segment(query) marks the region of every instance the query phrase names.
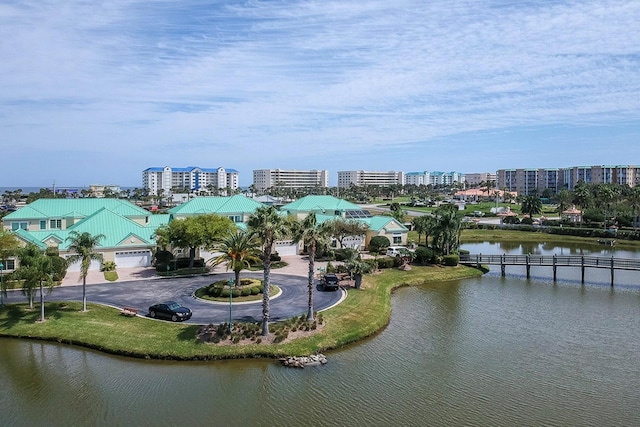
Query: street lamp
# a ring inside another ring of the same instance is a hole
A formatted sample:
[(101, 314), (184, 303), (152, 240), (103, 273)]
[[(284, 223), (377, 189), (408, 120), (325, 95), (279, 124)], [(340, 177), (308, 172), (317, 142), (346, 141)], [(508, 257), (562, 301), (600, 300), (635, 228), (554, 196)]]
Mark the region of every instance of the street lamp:
[(3, 299), (4, 293), (3, 281), (2, 283), (3, 276), (4, 264), (0, 261), (0, 307), (4, 307)]
[(231, 335), (232, 329), (232, 293), (233, 289), (232, 288), (234, 283), (234, 279), (230, 278), (228, 284), (229, 282), (230, 292), (230, 298), (229, 317), (229, 332)]

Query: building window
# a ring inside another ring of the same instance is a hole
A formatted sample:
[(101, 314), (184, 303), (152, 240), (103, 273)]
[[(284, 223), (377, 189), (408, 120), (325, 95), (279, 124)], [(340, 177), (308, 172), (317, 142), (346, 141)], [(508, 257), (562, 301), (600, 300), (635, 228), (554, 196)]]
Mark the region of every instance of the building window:
[(61, 229), (61, 219), (54, 219), (50, 220), (50, 228), (53, 229)]
[(46, 228), (46, 220), (41, 220), (40, 223), (40, 230), (45, 230)]
[(393, 237), (393, 244), (401, 244), (402, 242), (402, 236), (400, 235), (394, 234)]
[(11, 225), (11, 229), (12, 231), (16, 231), (20, 229), (27, 230), (28, 230), (28, 222), (12, 222)]
[(7, 259), (2, 262), (4, 266), (3, 271), (8, 270), (14, 270), (15, 268), (15, 260), (13, 259)]

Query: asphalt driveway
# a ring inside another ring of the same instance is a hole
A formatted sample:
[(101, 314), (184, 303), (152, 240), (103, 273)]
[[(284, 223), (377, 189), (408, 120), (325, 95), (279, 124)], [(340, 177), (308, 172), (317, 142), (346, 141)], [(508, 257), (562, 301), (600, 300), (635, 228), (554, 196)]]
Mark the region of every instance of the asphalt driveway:
[[(229, 322), (229, 303), (215, 303), (196, 299), (193, 294), (197, 289), (218, 280), (232, 278), (232, 272), (212, 275), (176, 278), (132, 280), (121, 282), (90, 284), (86, 286), (87, 301), (121, 308), (125, 306), (139, 308), (139, 315), (147, 316), (149, 305), (166, 300), (174, 300), (192, 309), (193, 317), (186, 323), (204, 324)], [(271, 282), (281, 288), (282, 293), (270, 299), (270, 321), (278, 321), (300, 315), (307, 312), (308, 289), (306, 277), (278, 274), (271, 274)], [(237, 303), (232, 306), (233, 321), (262, 321), (262, 300), (251, 303)], [(64, 301), (82, 301), (82, 286), (63, 286), (55, 288), (49, 295), (45, 290), (45, 302)], [(344, 291), (324, 292), (314, 289), (314, 310), (319, 311), (337, 304), (343, 296)], [(26, 302), (26, 298), (21, 291), (10, 291), (5, 303)], [(262, 278), (262, 273), (243, 273), (243, 277)], [(35, 298), (37, 303), (40, 295)]]

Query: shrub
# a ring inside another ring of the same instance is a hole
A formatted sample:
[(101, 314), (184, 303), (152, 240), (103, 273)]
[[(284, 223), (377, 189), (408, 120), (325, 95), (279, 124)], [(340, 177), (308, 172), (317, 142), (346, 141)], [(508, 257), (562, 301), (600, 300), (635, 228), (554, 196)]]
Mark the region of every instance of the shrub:
[[(518, 224), (521, 222), (517, 217), (513, 216), (507, 216), (503, 219), (503, 223), (506, 224)], [(524, 218), (523, 221), (524, 223), (524, 220), (527, 218)]]
[(434, 255), (434, 253), (432, 249), (427, 247), (421, 246), (416, 249), (415, 253), (416, 257), (415, 259), (418, 264), (425, 265), (431, 261)]
[(243, 288), (239, 291), (241, 291), (241, 296), (250, 296), (251, 294), (251, 289), (253, 288)]
[(281, 261), (281, 256), (277, 253), (279, 252), (275, 252), (270, 255), (270, 260), (273, 262), (277, 262)]
[(385, 249), (389, 247), (391, 243), (389, 239), (385, 236), (375, 236), (370, 240), (369, 245), (369, 251), (372, 252), (380, 252), (381, 249), (385, 248)]
[(116, 266), (115, 262), (111, 261), (106, 261), (102, 263), (102, 271), (107, 272), (111, 271), (115, 271), (116, 267)]
[(222, 289), (220, 293), (219, 297), (224, 298), (229, 298), (230, 294), (230, 292), (228, 288), (224, 289)]
[(52, 265), (53, 281), (61, 281), (65, 277), (67, 270), (67, 263), (65, 259), (61, 257), (57, 256), (51, 256), (50, 258)]
[(232, 297), (236, 297), (237, 298), (243, 295), (241, 289), (234, 288), (232, 291)]
[(256, 286), (252, 286), (250, 290), (251, 295), (257, 295), (261, 293), (260, 287)]
[(335, 273), (336, 271), (334, 265), (329, 261), (326, 268), (326, 272), (329, 273)]
[[(533, 222), (532, 218), (528, 217), (529, 218), (523, 218), (520, 222), (521, 224), (526, 225), (532, 225), (533, 223)], [(506, 221), (506, 218), (505, 219)]]
[(459, 255), (455, 254), (450, 254), (452, 255), (447, 255), (443, 256), (442, 261), (442, 263), (446, 266), (457, 266), (459, 262)]
[(163, 250), (156, 252), (156, 253), (154, 257), (156, 264), (161, 263), (166, 265), (168, 263), (175, 258), (172, 252)]

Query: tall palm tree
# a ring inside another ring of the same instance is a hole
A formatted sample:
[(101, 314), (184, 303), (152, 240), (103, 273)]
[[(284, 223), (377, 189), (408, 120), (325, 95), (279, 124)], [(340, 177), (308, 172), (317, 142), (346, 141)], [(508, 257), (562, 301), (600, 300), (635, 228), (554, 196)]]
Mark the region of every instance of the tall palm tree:
[(329, 228), (324, 224), (317, 224), (316, 214), (312, 212), (305, 218), (301, 221), (295, 221), (292, 225), (292, 231), (294, 242), (303, 242), (307, 249), (309, 261), (308, 274), (308, 309), (307, 318), (308, 322), (313, 322), (314, 318), (313, 309), (313, 297), (315, 262), (316, 250), (318, 246), (328, 243), (330, 232)]
[(102, 261), (103, 257), (101, 253), (95, 252), (95, 248), (99, 245), (99, 241), (106, 237), (102, 234), (94, 236), (87, 232), (78, 233), (78, 232), (72, 230), (66, 240), (69, 244), (68, 251), (73, 254), (67, 260), (70, 264), (79, 261), (81, 262), (80, 271), (83, 284), (82, 283), (83, 303), (83, 311), (87, 311), (86, 304), (86, 281), (91, 261), (94, 260)]
[(434, 218), (430, 215), (424, 215), (422, 216), (414, 217), (412, 221), (414, 230), (418, 233), (418, 244), (420, 244), (422, 234), (425, 234), (425, 245), (428, 246), (428, 238), (432, 229), (434, 225)]
[(240, 278), (240, 273), (243, 268), (248, 268), (252, 263), (260, 260), (258, 246), (257, 242), (253, 235), (245, 231), (237, 230), (228, 234), (217, 248), (222, 254), (214, 258), (211, 265), (215, 266), (226, 262), (226, 269), (234, 271), (235, 277), (235, 287), (239, 286)]
[(53, 269), (50, 257), (45, 254), (42, 250), (33, 244), (29, 244), (21, 250), (19, 255), (20, 261), (20, 265), (14, 274), (16, 278), (23, 280), (23, 293), (29, 298), (29, 307), (33, 309), (33, 298), (36, 291), (36, 287), (39, 286), (40, 294), (41, 316), (41, 321), (45, 321), (44, 310), (44, 304), (43, 287), (45, 283), (50, 290), (53, 286), (52, 273), (53, 275)]
[(533, 215), (538, 214), (542, 212), (542, 202), (538, 196), (534, 194), (528, 195), (522, 198), (521, 210), (523, 214), (528, 214), (531, 219), (533, 219)]
[(432, 230), (433, 236), (433, 247), (441, 253), (447, 255), (457, 251), (460, 243), (460, 236), (462, 229), (462, 218), (458, 213), (456, 207), (452, 205), (443, 205), (434, 211), (435, 217), (434, 225)]
[(286, 236), (289, 231), (288, 223), (285, 217), (281, 216), (274, 206), (266, 206), (257, 208), (255, 212), (249, 217), (247, 224), (250, 233), (260, 242), (263, 252), (264, 280), (263, 303), (262, 310), (263, 314), (262, 335), (267, 336), (269, 332), (268, 325), (270, 312), (269, 301), (270, 272), (271, 262), (271, 255), (273, 246), (276, 241)]

